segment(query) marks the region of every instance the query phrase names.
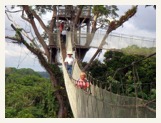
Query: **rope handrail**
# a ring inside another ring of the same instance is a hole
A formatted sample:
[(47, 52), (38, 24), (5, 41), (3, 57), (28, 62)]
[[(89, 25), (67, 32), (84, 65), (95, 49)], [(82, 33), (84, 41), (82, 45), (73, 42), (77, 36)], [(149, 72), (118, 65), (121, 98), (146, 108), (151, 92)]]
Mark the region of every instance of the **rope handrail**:
[[(79, 77), (81, 70), (79, 65), (77, 59), (76, 60), (73, 69), (73, 71), (72, 78), (69, 78), (67, 71), (63, 62), (63, 60), (62, 59), (63, 73), (64, 79), (67, 92), (70, 103), (74, 116), (75, 117), (120, 117), (120, 116), (124, 117), (147, 117), (150, 115), (141, 115), (139, 116), (139, 114), (136, 115), (135, 113), (127, 114), (126, 116), (122, 114), (124, 114), (130, 110), (131, 112), (135, 112), (137, 113), (137, 111), (143, 109), (141, 108), (146, 108), (151, 112), (156, 113), (155, 109), (152, 108), (144, 104), (152, 103), (150, 102), (136, 97), (131, 97), (123, 95), (119, 95), (111, 92), (111, 90), (109, 91), (108, 92), (106, 88), (104, 89), (100, 87), (103, 85), (100, 85), (99, 81), (93, 81), (94, 79), (89, 77), (89, 82), (91, 82), (90, 91), (90, 93), (87, 93), (83, 90), (75, 86), (75, 83)], [(68, 47), (70, 51), (72, 46), (68, 46), (68, 45), (72, 45), (71, 41), (71, 37), (67, 38), (68, 42), (66, 48), (68, 51)], [(123, 107), (126, 107), (124, 112), (121, 111)], [(62, 52), (62, 50), (60, 47), (60, 52)], [(117, 113), (115, 112), (120, 112), (121, 114)], [(68, 35), (67, 37), (70, 36), (72, 35)], [(89, 75), (87, 74), (87, 76), (91, 76)], [(134, 102), (137, 101), (137, 103)]]

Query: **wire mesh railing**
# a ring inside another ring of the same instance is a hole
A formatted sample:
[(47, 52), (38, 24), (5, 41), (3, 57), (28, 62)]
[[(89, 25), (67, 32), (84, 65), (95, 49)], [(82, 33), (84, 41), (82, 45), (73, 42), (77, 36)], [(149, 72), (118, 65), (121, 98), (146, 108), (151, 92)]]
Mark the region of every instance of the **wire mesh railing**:
[[(135, 36), (120, 34), (111, 33), (107, 38), (103, 44), (102, 49), (107, 50), (120, 50), (123, 52), (131, 54), (143, 54), (148, 55), (152, 53), (156, 52), (156, 40), (155, 38), (151, 38)], [(81, 47), (92, 48), (98, 48), (99, 46), (102, 42), (102, 40), (105, 35), (106, 34), (101, 34), (97, 33), (93, 34), (92, 33), (74, 32), (76, 33), (70, 32), (72, 43), (73, 46), (78, 47), (78, 45), (81, 49)], [(52, 43), (51, 41), (49, 45), (53, 45), (54, 44), (59, 46), (57, 42), (57, 33), (54, 33), (54, 39)]]
[[(79, 77), (81, 70), (76, 61), (75, 64), (73, 68), (72, 80), (67, 76), (67, 72), (65, 70), (64, 74), (66, 86), (69, 97), (70, 103), (75, 117), (106, 117), (137, 117), (156, 117), (156, 102), (155, 98), (154, 98), (150, 100), (141, 99), (139, 92), (141, 92), (143, 88), (141, 88), (147, 84), (150, 89), (155, 88), (155, 84), (150, 86), (146, 83), (140, 83), (135, 66), (131, 67), (134, 69), (132, 69), (134, 74), (131, 74), (134, 76), (133, 83), (124, 83), (120, 75), (120, 80), (116, 80), (114, 75), (109, 81), (101, 82), (96, 78), (93, 78), (90, 74), (86, 74), (88, 79), (91, 84), (89, 91), (91, 93), (87, 93), (83, 90), (75, 86), (76, 81)], [(121, 69), (120, 69), (114, 74), (118, 74)], [(132, 88), (132, 92), (131, 92), (127, 89)], [(72, 45), (71, 43), (67, 43), (68, 45)], [(71, 38), (67, 38), (70, 39), (71, 42)], [(66, 47), (70, 47), (72, 46), (68, 46)], [(141, 96), (143, 96), (142, 93)]]

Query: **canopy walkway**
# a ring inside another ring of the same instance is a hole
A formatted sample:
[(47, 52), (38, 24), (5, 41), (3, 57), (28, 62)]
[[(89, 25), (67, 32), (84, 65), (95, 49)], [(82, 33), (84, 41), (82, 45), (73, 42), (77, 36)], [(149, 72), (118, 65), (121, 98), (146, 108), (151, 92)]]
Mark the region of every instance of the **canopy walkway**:
[[(149, 101), (141, 99), (136, 96), (136, 97), (123, 96), (123, 95), (116, 94), (112, 92), (107, 88), (109, 87), (101, 87), (102, 85), (99, 86), (91, 82), (90, 90), (90, 94), (81, 89), (76, 87), (75, 84), (75, 79), (76, 81), (79, 77), (81, 70), (78, 64), (77, 60), (75, 60), (73, 71), (72, 78), (69, 77), (66, 68), (64, 64), (64, 57), (63, 50), (64, 50), (61, 45), (60, 37), (58, 36), (59, 37), (59, 41), (61, 58), (63, 74), (65, 82), (65, 84), (68, 96), (72, 111), (75, 118), (151, 118), (156, 117), (156, 111), (154, 107), (153, 109), (153, 105), (155, 108), (156, 104), (155, 101)], [(71, 40), (71, 34), (69, 31), (67, 34), (66, 43), (66, 50), (69, 51), (73, 51), (73, 47), (74, 47)]]

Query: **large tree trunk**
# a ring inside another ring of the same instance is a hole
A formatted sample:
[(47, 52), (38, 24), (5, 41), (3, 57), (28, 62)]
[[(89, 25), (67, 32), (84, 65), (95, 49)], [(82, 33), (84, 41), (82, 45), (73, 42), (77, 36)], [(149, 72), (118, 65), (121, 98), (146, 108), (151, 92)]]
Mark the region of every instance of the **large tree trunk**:
[[(23, 6), (24, 11), (25, 11), (28, 16), (29, 20), (29, 22), (32, 26), (34, 30), (36, 36), (38, 37), (39, 41), (42, 45), (45, 51), (45, 55), (47, 56), (47, 60), (39, 51), (39, 49), (35, 49), (31, 47), (27, 44), (23, 38), (22, 39), (22, 43), (33, 53), (38, 57), (39, 61), (41, 64), (46, 70), (49, 73), (50, 77), (53, 87), (54, 88), (60, 88), (58, 87), (62, 86), (59, 79), (56, 75), (56, 70), (53, 70), (53, 69), (49, 63), (51, 63), (51, 59), (48, 47), (44, 41), (44, 40), (41, 36), (36, 26), (34, 19), (34, 16), (37, 19), (41, 26), (48, 35), (49, 39), (49, 44), (55, 44), (56, 46), (56, 42), (54, 42), (54, 36), (52, 32), (55, 25), (54, 24), (55, 20), (56, 22), (56, 12), (57, 14), (56, 6), (53, 6), (53, 13), (49, 27), (49, 29), (47, 28), (41, 19), (36, 13), (34, 10), (30, 10), (29, 6), (25, 6), (27, 5)], [(65, 100), (62, 93), (63, 93), (64, 90), (60, 90), (58, 89), (55, 93), (55, 95), (57, 99), (59, 104), (58, 117), (61, 118), (67, 116), (64, 114), (67, 114), (65, 109), (66, 109), (64, 104), (64, 100)], [(18, 34), (22, 37), (21, 33)]]
[[(67, 100), (63, 98), (66, 98), (64, 97), (63, 97), (63, 93), (65, 92), (61, 92), (65, 90), (60, 90), (60, 89), (56, 91), (55, 94), (56, 97), (59, 103), (59, 107), (58, 114), (57, 113), (58, 118), (63, 118), (67, 117), (67, 111), (66, 108), (67, 110), (64, 100)], [(59, 84), (55, 82), (57, 82), (56, 78), (52, 75), (50, 75), (50, 78), (52, 82), (53, 88), (57, 87), (58, 85), (56, 84)]]
[[(49, 73), (53, 88), (60, 88), (58, 87), (62, 86), (59, 79), (57, 78), (56, 77), (56, 70), (54, 71), (50, 64), (48, 62), (45, 58), (42, 53), (39, 49), (36, 49), (29, 45), (24, 39), (21, 33), (19, 31), (18, 34), (20, 38), (19, 39), (6, 37), (7, 38), (18, 41), (19, 43), (23, 43), (33, 54), (37, 56), (40, 63), (46, 70)], [(66, 90), (62, 90), (58, 89), (55, 93), (55, 95), (57, 99), (59, 104), (58, 117), (58, 118), (62, 118), (66, 116), (67, 113), (66, 110), (67, 112), (66, 108), (67, 110), (64, 100), (65, 100), (62, 93), (63, 93), (65, 92), (62, 92)], [(16, 32), (17, 29), (13, 26), (15, 25), (11, 25), (12, 27)], [(57, 65), (56, 67), (58, 67)]]

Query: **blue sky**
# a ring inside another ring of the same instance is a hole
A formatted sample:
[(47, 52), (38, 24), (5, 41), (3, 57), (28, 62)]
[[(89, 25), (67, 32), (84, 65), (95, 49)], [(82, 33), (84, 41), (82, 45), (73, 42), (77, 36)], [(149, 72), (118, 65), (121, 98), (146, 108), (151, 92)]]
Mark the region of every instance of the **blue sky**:
[[(156, 10), (151, 7), (144, 8), (146, 7), (144, 6), (139, 6), (138, 9), (137, 13), (120, 27), (116, 30), (112, 32), (114, 32), (123, 34), (134, 35), (138, 36), (155, 38), (156, 36)], [(9, 43), (5, 43), (5, 66), (7, 67), (26, 68), (31, 68), (35, 70), (36, 71), (44, 71), (44, 70), (39, 63), (36, 57), (29, 51), (23, 46), (22, 46), (15, 44)], [(6, 17), (5, 18), (5, 31), (6, 35), (14, 34), (13, 33), (11, 30), (10, 23)], [(123, 13), (131, 7), (132, 6), (126, 6), (128, 5), (122, 6), (124, 5), (120, 5), (118, 6), (119, 10), (119, 15), (125, 14)], [(93, 50), (89, 50), (89, 51), (86, 56), (87, 56), (86, 59), (87, 59), (91, 58), (88, 56), (92, 56), (93, 52)], [(42, 19), (44, 20), (48, 20), (46, 19), (51, 18), (47, 16)], [(17, 20), (15, 15), (13, 19)], [(20, 24), (23, 22), (19, 22)]]

